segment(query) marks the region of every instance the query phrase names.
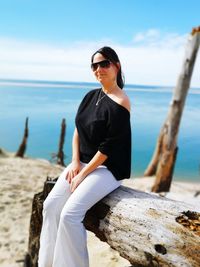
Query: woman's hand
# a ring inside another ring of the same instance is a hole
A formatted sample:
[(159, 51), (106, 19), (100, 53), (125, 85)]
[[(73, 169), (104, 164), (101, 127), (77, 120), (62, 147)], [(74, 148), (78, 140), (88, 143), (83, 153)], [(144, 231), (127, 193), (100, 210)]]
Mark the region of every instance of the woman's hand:
[(80, 161), (74, 160), (71, 162), (70, 168), (67, 174), (66, 179), (69, 183), (70, 185), (71, 183), (73, 178), (79, 173), (81, 169), (81, 165)]
[(85, 178), (85, 176), (84, 176), (80, 173), (78, 174), (71, 180), (70, 186), (70, 190), (73, 194), (74, 191), (78, 186)]

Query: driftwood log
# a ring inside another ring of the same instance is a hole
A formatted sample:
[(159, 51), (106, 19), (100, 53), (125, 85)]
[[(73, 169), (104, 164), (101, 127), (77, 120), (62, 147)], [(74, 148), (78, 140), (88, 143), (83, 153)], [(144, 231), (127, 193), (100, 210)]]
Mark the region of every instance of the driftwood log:
[(151, 161), (144, 174), (146, 176), (151, 176), (156, 174), (156, 178), (155, 183), (152, 189), (153, 192), (169, 191), (171, 183), (177, 152), (178, 149), (177, 144), (178, 133), (185, 102), (190, 85), (190, 83), (194, 66), (200, 43), (200, 27), (198, 27), (193, 29), (193, 30), (189, 37), (187, 45), (185, 51), (185, 56), (182, 67), (172, 98), (170, 105), (168, 114), (163, 126), (160, 132), (155, 150)]
[[(200, 207), (194, 207), (193, 205), (168, 199), (152, 193), (148, 193), (121, 186), (91, 208), (87, 213), (84, 220), (84, 224), (87, 229), (95, 233), (101, 240), (106, 242), (113, 248), (119, 252), (121, 256), (127, 259), (133, 266), (138, 267), (147, 266), (152, 267), (157, 266), (196, 267), (200, 267)], [(39, 193), (34, 196), (30, 227), (29, 249), (25, 259), (25, 267), (37, 267), (37, 263), (39, 246), (39, 239), (42, 221), (42, 203), (55, 182), (46, 181), (43, 192)]]

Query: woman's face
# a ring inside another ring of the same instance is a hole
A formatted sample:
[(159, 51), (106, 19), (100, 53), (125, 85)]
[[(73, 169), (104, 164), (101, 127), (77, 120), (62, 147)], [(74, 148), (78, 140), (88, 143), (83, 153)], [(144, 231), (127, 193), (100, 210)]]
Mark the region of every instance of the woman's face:
[[(119, 67), (115, 65), (112, 62), (108, 61), (110, 62), (105, 62), (106, 63), (101, 65), (103, 66), (99, 65), (101, 64), (96, 64), (95, 69), (94, 67), (93, 72), (96, 78), (99, 82), (105, 84), (103, 83), (108, 83), (116, 81), (117, 77), (117, 72), (118, 74)], [(94, 56), (92, 64), (93, 63), (97, 63), (100, 62), (104, 63), (103, 61), (107, 60), (102, 54), (98, 53)]]

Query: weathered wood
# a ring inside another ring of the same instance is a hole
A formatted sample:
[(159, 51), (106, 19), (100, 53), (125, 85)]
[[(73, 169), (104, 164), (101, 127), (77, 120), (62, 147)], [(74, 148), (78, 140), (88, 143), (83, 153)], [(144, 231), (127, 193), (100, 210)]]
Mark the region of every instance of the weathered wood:
[[(107, 242), (110, 246), (116, 250), (134, 266), (147, 266), (151, 267), (158, 266), (164, 266), (177, 267), (181, 266), (188, 267), (199, 267), (200, 259), (200, 206), (198, 209), (193, 205), (168, 199), (157, 195), (153, 193), (147, 193), (121, 186), (90, 209), (85, 216), (84, 223), (87, 229), (93, 232), (103, 241)], [(29, 252), (26, 257), (31, 264), (25, 267), (37, 267), (37, 258), (39, 246), (39, 238), (42, 220), (42, 203), (46, 194), (40, 193), (35, 195), (34, 200), (31, 221), (29, 245)], [(45, 184), (52, 187), (52, 182)]]
[(185, 57), (183, 63), (182, 69), (178, 79), (177, 84), (174, 90), (171, 103), (169, 109), (168, 115), (160, 132), (154, 154), (151, 161), (144, 174), (146, 176), (151, 176), (156, 174), (156, 180), (154, 185), (151, 191), (156, 192), (169, 191), (171, 183), (175, 161), (178, 147), (177, 146), (178, 133), (181, 119), (185, 102), (186, 97), (189, 89), (193, 70), (196, 58), (200, 43), (200, 27), (196, 27), (192, 32), (189, 37), (188, 43), (186, 47)]
[(122, 186), (110, 194), (100, 202), (93, 209), (93, 214), (90, 210), (85, 219), (85, 224), (88, 229), (93, 231), (100, 239), (107, 242), (110, 246), (118, 251), (122, 257), (126, 258), (134, 266), (174, 266), (197, 267), (200, 263), (200, 213), (195, 212), (195, 207), (185, 203), (171, 200), (152, 194), (142, 192)]
[(18, 157), (24, 157), (25, 151), (26, 151), (28, 136), (28, 118), (27, 116), (25, 123), (25, 127), (23, 139), (21, 144), (20, 145), (18, 150), (15, 156)]
[(65, 119), (62, 120), (61, 128), (61, 132), (59, 145), (59, 149), (57, 155), (57, 164), (62, 165), (60, 166), (65, 166), (64, 161), (64, 155), (63, 148), (65, 139), (65, 135), (66, 127)]
[[(176, 158), (178, 150), (178, 147), (176, 147), (172, 153), (169, 150), (168, 154), (166, 151), (164, 154), (160, 160), (160, 161), (157, 168), (157, 173), (156, 177), (155, 182), (152, 188), (152, 192), (164, 192), (169, 191), (171, 184), (173, 175), (174, 165), (175, 167)], [(168, 165), (166, 163), (167, 161)]]
[(52, 153), (52, 160), (56, 162), (58, 165), (65, 166), (64, 159), (65, 157), (63, 149), (64, 145), (65, 137), (66, 128), (66, 124), (65, 119), (62, 119), (61, 129), (61, 133), (60, 136), (58, 152), (56, 153)]

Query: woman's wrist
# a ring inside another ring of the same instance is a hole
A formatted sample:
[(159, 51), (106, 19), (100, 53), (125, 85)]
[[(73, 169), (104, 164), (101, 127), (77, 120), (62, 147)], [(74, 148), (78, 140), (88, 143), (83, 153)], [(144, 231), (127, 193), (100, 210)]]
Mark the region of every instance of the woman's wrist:
[(80, 175), (84, 178), (89, 174), (89, 170), (87, 170), (86, 166), (82, 168), (80, 172)]
[(76, 157), (72, 157), (72, 162), (75, 162), (80, 163), (80, 159)]

